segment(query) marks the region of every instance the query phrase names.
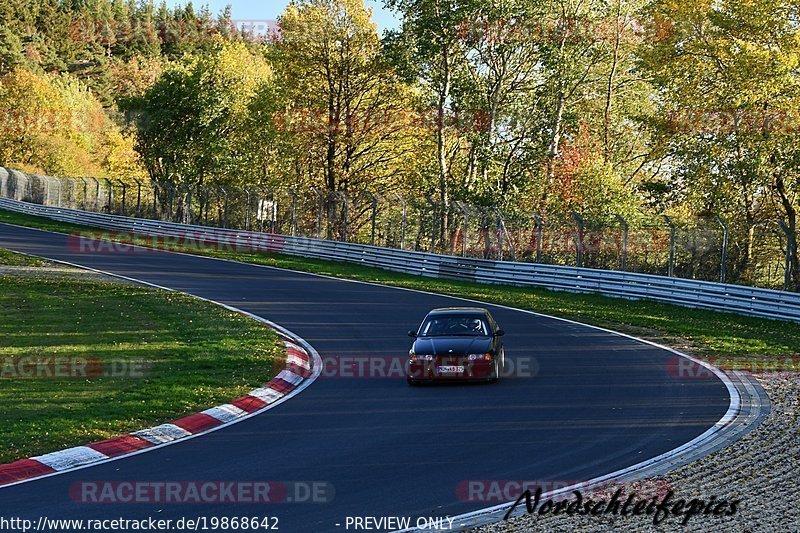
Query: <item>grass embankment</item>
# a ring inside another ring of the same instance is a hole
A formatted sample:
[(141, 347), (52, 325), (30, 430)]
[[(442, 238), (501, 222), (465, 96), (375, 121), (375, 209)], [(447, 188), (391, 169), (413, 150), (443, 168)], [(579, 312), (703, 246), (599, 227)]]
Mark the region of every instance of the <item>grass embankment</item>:
[[(91, 442), (162, 423), (233, 399), (268, 381), (284, 363), (282, 345), (273, 331), (253, 320), (188, 296), (116, 282), (98, 282), (95, 275), (60, 275), (48, 268), (39, 272), (34, 268), (46, 264), (41, 260), (0, 250), (0, 406), (0, 463)], [(39, 377), (18, 377), (33, 368), (28, 357), (50, 364), (37, 366)], [(67, 365), (55, 373), (55, 356), (77, 364), (74, 374)], [(48, 377), (46, 368), (62, 377)]]
[[(340, 262), (318, 260), (279, 254), (222, 252), (214, 250), (185, 249), (184, 251), (247, 262), (423, 290), (501, 304), (571, 319), (661, 341), (713, 360), (726, 359), (725, 367), (752, 369), (754, 361), (765, 364), (761, 356), (783, 356), (800, 352), (800, 324), (685, 308), (669, 304), (643, 300), (635, 301), (595, 295), (560, 292), (543, 289), (487, 285), (460, 281), (425, 278)], [(58, 231), (71, 232), (81, 228), (44, 219), (0, 210), (0, 221)]]
[(0, 267), (4, 266), (9, 267), (25, 267), (27, 266), (36, 267), (46, 266), (47, 262), (39, 258), (17, 253), (1, 248), (0, 249)]

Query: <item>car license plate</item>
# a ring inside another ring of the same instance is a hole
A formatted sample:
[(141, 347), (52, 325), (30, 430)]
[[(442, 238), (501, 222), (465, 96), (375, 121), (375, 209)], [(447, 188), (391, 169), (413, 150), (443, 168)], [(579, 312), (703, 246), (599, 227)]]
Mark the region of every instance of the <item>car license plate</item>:
[(438, 366), (438, 370), (440, 374), (459, 374), (464, 372), (464, 366), (456, 366), (450, 365), (452, 366)]

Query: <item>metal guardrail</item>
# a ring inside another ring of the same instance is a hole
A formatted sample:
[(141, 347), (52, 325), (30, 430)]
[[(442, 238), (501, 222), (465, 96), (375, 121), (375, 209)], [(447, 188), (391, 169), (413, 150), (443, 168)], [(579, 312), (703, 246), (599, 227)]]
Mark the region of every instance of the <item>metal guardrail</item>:
[(307, 257), (348, 262), (399, 272), (436, 278), (450, 278), (484, 283), (542, 287), (554, 290), (599, 294), (630, 299), (647, 299), (689, 307), (800, 322), (800, 293), (796, 293), (710, 282), (625, 272), (572, 267), (468, 258), (324, 240), (192, 225), (104, 214), (35, 204), (0, 198), (0, 208), (67, 222), (127, 233), (220, 243), (253, 250), (266, 250)]

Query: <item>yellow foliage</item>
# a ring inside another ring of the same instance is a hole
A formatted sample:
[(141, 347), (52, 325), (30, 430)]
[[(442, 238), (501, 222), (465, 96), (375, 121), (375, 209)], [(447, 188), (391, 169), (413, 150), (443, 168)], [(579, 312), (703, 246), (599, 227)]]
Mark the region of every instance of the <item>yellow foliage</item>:
[(127, 175), (142, 174), (131, 140), (124, 136), (93, 94), (78, 80), (68, 75), (53, 76), (38, 74), (18, 67), (0, 78), (0, 108), (2, 112), (0, 122), (0, 164), (47, 174), (69, 176), (116, 174)]

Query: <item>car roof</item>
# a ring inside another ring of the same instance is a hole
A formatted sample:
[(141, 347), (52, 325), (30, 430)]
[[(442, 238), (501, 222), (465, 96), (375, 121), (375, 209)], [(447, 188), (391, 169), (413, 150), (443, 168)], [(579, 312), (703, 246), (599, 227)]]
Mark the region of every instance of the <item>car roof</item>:
[(448, 308), (439, 308), (431, 310), (428, 314), (428, 316), (445, 315), (457, 315), (464, 316), (462, 315), (486, 316), (488, 313), (487, 309), (475, 307), (450, 307)]

